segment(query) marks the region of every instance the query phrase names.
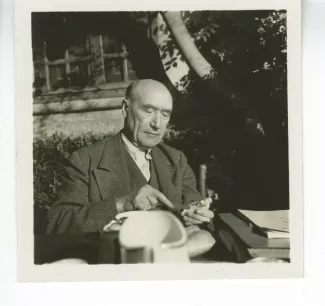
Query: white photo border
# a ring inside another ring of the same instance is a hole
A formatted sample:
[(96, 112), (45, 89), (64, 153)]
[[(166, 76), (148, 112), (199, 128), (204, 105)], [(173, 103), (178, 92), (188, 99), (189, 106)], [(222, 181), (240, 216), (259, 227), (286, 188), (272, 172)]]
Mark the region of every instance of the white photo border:
[[(301, 10), (300, 1), (290, 0), (275, 1), (271, 0), (258, 1), (254, 0), (236, 1), (223, 0), (215, 1), (200, 1), (200, 5), (180, 2), (166, 1), (159, 6), (148, 1), (136, 2), (127, 1), (109, 2), (104, 0), (98, 1), (57, 0), (53, 1), (29, 0), (16, 0), (15, 7), (15, 73), (16, 115), (16, 174), (17, 182), (16, 186), (18, 245), (18, 278), (19, 282), (88, 281), (129, 280), (186, 280), (205, 279), (282, 278), (303, 277), (303, 228), (302, 159), (302, 94), (301, 71)], [(291, 260), (289, 264), (264, 263), (256, 264), (211, 264), (117, 265), (82, 265), (78, 266), (40, 265), (34, 265), (33, 208), (33, 170), (32, 147), (33, 139), (32, 94), (33, 70), (31, 40), (31, 13), (39, 11), (107, 11), (130, 10), (203, 10), (201, 9), (220, 10), (237, 10), (282, 9), (287, 10), (288, 62), (289, 163), (290, 175), (290, 206)]]

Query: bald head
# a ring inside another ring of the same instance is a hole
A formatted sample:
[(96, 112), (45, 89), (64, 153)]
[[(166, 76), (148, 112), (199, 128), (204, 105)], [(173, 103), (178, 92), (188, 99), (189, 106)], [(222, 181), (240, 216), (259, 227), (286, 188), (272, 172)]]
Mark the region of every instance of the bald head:
[(158, 92), (172, 98), (170, 93), (164, 84), (161, 83), (155, 80), (149, 79), (144, 79), (133, 82), (129, 85), (126, 91), (125, 99), (132, 101), (138, 99), (142, 99), (140, 98), (151, 92)]
[(172, 109), (172, 96), (166, 87), (161, 83), (157, 81), (149, 79), (145, 79), (134, 82), (128, 87), (123, 105), (122, 111), (125, 118), (125, 123), (124, 132), (128, 139), (138, 147), (146, 149), (156, 146), (161, 140), (166, 130), (167, 125), (169, 121)]

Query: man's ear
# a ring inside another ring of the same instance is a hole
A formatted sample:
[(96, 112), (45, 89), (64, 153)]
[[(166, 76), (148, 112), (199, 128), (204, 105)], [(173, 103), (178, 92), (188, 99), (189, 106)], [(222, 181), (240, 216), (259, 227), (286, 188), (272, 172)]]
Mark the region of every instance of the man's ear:
[(122, 102), (122, 114), (125, 118), (127, 115), (128, 105), (128, 101), (125, 99), (123, 99)]

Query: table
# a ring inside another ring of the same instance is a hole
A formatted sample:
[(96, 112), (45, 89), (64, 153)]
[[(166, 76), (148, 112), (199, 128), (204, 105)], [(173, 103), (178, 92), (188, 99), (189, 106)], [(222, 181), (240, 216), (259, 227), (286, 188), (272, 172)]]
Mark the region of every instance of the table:
[[(214, 226), (216, 230), (215, 234), (217, 241), (215, 247), (210, 251), (202, 256), (193, 259), (192, 262), (232, 262), (243, 263), (258, 257), (276, 258), (289, 260), (290, 246), (289, 239), (269, 239), (261, 236), (253, 232), (251, 227), (237, 216), (234, 212), (219, 212), (215, 219)], [(73, 235), (71, 234), (46, 234), (34, 236), (34, 260), (35, 264), (40, 264), (49, 263), (63, 259), (70, 258), (78, 258), (84, 260), (90, 264), (118, 264), (120, 259), (117, 233), (90, 233)]]
[(40, 264), (50, 263), (64, 259), (69, 259), (76, 258), (84, 260), (90, 264), (94, 264), (98, 263), (98, 252), (100, 244), (100, 233), (90, 233), (88, 234), (78, 234), (74, 235), (70, 234), (42, 234), (34, 235), (34, 263), (39, 265)]
[[(120, 264), (120, 250), (116, 233), (112, 232), (108, 233), (90, 233), (85, 235), (81, 234), (74, 235), (70, 234), (52, 234), (34, 235), (34, 263), (39, 265), (56, 262), (69, 259), (75, 259), (75, 261), (82, 260), (90, 264)], [(212, 248), (209, 252), (191, 259), (191, 262), (215, 262), (224, 261), (226, 257), (218, 248)]]

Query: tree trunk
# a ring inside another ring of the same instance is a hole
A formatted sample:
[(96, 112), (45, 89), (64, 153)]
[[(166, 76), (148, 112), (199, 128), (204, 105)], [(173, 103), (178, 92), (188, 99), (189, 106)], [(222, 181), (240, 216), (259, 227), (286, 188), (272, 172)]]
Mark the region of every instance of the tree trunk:
[(198, 50), (184, 23), (180, 12), (171, 11), (162, 13), (166, 23), (169, 27), (172, 34), (178, 44), (180, 49), (187, 61), (189, 65), (197, 74), (200, 78), (204, 78), (210, 74), (215, 71), (209, 63)]

